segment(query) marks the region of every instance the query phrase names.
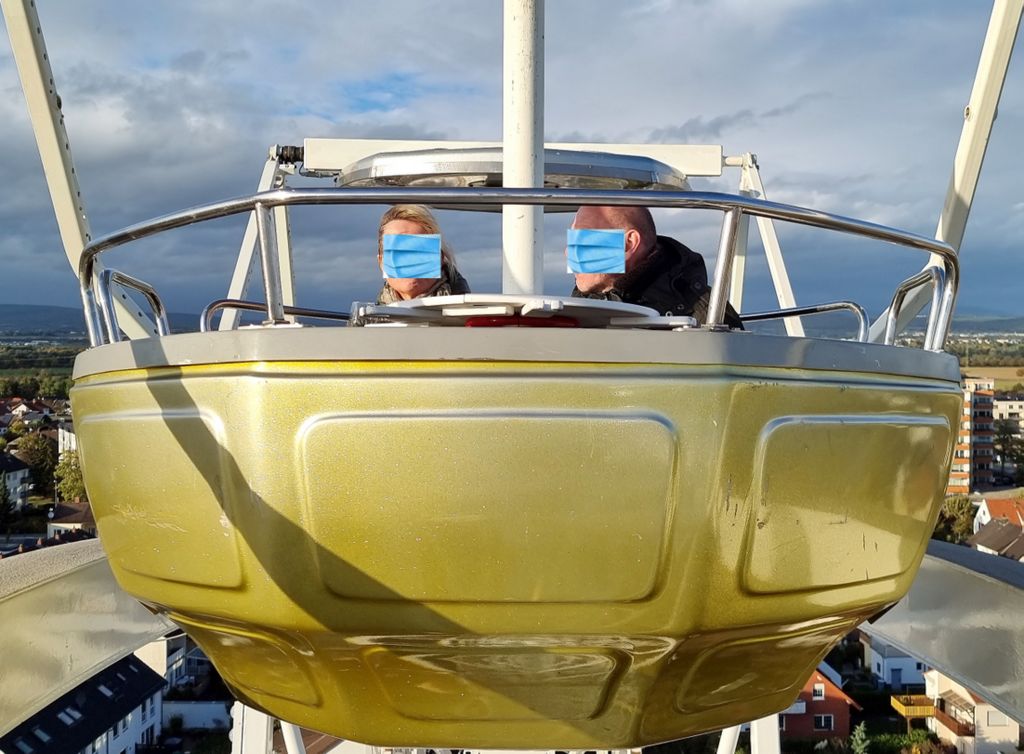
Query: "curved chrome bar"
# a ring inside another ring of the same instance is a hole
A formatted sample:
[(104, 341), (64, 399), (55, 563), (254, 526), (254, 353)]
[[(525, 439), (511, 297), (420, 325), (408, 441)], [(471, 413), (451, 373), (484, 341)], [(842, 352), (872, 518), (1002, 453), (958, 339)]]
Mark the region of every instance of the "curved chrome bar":
[(896, 289), (889, 307), (887, 317), (883, 343), (887, 345), (893, 345), (895, 340), (897, 324), (900, 311), (907, 295), (918, 286), (931, 283), (932, 287), (932, 301), (924, 346), (926, 350), (941, 350), (945, 339), (936, 345), (933, 339), (936, 334), (936, 321), (939, 316), (943, 293), (944, 272), (935, 266), (928, 266), (923, 270), (901, 282)]
[[(209, 332), (212, 328), (212, 321), (214, 314), (218, 311), (229, 308), (250, 311), (266, 312), (267, 308), (265, 303), (233, 299), (218, 299), (207, 305), (200, 314), (200, 332)], [(288, 306), (283, 306), (283, 314), (287, 315), (341, 321), (347, 321), (351, 318), (348, 313)]]
[[(746, 214), (859, 235), (932, 253), (941, 258), (945, 274), (941, 303), (929, 341), (941, 347), (948, 333), (959, 282), (959, 266), (955, 251), (947, 244), (924, 236), (834, 214), (737, 195), (709, 192), (657, 191), (643, 192), (563, 189), (449, 188), (408, 189), (403, 187), (366, 189), (338, 188), (282, 188), (184, 210), (132, 226), (95, 240), (85, 247), (80, 260), (79, 275), (87, 321), (93, 338), (93, 323), (98, 323), (89, 287), (96, 257), (107, 250), (153, 234), (207, 220), (265, 208), (294, 205), (381, 204), (408, 203), (460, 205), (466, 207), (500, 204), (571, 206), (590, 205), (645, 206), (649, 207), (707, 209), (739, 214)], [(736, 245), (724, 236), (720, 246), (727, 256), (718, 263), (729, 267)], [(712, 298), (723, 299), (727, 276), (715, 273), (717, 294), (713, 292)], [(716, 316), (709, 317), (708, 326), (721, 325), (724, 309)], [(730, 223), (726, 222), (723, 230), (728, 231)]]
[(869, 331), (869, 321), (868, 316), (864, 308), (855, 302), (851, 301), (837, 301), (820, 304), (802, 306), (776, 310), (749, 313), (740, 315), (741, 322), (760, 321), (797, 316), (811, 315), (836, 311), (851, 311), (858, 319), (858, 327), (857, 342), (867, 342)]
[(169, 323), (166, 310), (155, 288), (147, 283), (117, 270), (105, 269), (99, 276), (99, 283), (96, 287), (96, 294), (106, 329), (109, 342), (119, 342), (121, 338), (115, 309), (110, 290), (112, 284), (118, 284), (134, 290), (144, 295), (150, 305), (155, 316), (158, 334), (162, 336), (170, 333)]

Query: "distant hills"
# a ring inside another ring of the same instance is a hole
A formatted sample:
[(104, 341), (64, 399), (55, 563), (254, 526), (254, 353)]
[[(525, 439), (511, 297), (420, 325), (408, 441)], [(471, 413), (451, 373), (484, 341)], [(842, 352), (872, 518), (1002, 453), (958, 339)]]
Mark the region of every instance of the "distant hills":
[[(43, 305), (0, 304), (0, 336), (21, 336), (32, 337), (85, 335), (84, 317), (80, 308)], [(986, 314), (965, 313), (954, 318), (953, 332), (962, 333), (1024, 333), (1024, 316), (993, 316)], [(198, 315), (193, 314), (171, 313), (169, 317), (172, 330), (178, 332), (198, 330)]]
[[(21, 336), (32, 337), (81, 335), (84, 339), (86, 331), (83, 313), (81, 308), (44, 305), (0, 304), (0, 336)], [(170, 313), (169, 317), (171, 329), (175, 331), (190, 331), (198, 329), (198, 315)]]
[(0, 334), (38, 334), (55, 332), (66, 333), (85, 333), (85, 326), (82, 310), (77, 308), (42, 305), (22, 305), (0, 304)]
[(955, 315), (953, 325), (953, 332), (958, 333), (1024, 333), (1024, 316), (998, 317), (985, 317), (966, 315), (962, 317)]

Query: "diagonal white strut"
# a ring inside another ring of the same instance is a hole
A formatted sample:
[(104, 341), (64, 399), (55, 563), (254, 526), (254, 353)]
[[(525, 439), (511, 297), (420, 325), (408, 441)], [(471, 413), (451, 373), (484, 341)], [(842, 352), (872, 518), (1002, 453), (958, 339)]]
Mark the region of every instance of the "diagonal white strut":
[[(1024, 0), (995, 0), (969, 102), (964, 112), (964, 123), (954, 162), (953, 170), (936, 232), (937, 239), (948, 243), (959, 253), (978, 182), (1024, 7)], [(907, 326), (931, 298), (931, 287), (923, 286), (908, 295), (898, 317), (896, 332)], [(883, 342), (888, 308), (871, 326), (869, 341)], [(941, 266), (940, 260), (933, 255), (928, 265)]]
[[(90, 230), (71, 154), (69, 142), (34, 0), (0, 0), (2, 10), (41, 159), (63, 246), (68, 259), (77, 276), (82, 251), (90, 239)], [(158, 334), (154, 323), (135, 306), (121, 287), (115, 284), (112, 288), (112, 298), (117, 309), (119, 326), (131, 338), (146, 337)], [(95, 270), (97, 277), (103, 270), (98, 265)]]

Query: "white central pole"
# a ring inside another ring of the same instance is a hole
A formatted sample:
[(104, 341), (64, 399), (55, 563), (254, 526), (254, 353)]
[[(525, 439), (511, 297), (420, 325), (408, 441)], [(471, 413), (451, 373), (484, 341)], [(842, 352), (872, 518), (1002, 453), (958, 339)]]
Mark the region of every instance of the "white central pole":
[[(544, 67), (544, 0), (504, 0), (504, 38), (503, 161), (503, 186), (520, 188), (542, 187), (544, 176), (543, 135)], [(515, 205), (503, 207), (503, 266), (502, 289), (505, 294), (538, 294), (543, 292), (543, 208)]]

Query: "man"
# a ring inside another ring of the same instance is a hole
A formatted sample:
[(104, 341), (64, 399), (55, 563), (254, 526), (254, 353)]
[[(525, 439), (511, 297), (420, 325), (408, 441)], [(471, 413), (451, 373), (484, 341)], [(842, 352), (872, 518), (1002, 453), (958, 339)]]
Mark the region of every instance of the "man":
[[(598, 273), (582, 273), (575, 276), (576, 284), (571, 296), (626, 302), (649, 307), (664, 315), (693, 317), (701, 324), (706, 323), (711, 290), (708, 284), (706, 268), (703, 257), (672, 238), (657, 235), (651, 212), (644, 207), (584, 206), (579, 209), (571, 226), (575, 229), (620, 229), (625, 231), (625, 273), (616, 274)], [(733, 308), (727, 304), (724, 323), (733, 328), (742, 329), (742, 323)]]

